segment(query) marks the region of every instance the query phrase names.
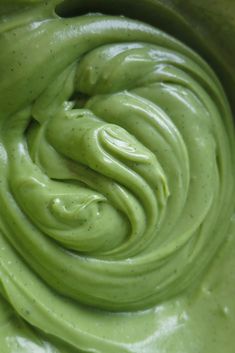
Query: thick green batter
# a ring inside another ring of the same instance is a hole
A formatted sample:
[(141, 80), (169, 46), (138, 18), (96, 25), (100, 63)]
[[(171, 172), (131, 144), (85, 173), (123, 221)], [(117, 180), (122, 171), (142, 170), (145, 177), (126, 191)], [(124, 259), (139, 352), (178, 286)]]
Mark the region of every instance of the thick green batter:
[[(76, 1), (62, 3), (56, 13), (55, 6), (62, 1), (2, 1), (0, 5), (1, 16), (0, 29), (0, 271), (1, 294), (0, 317), (0, 341), (1, 353), (72, 353), (76, 352), (123, 353), (233, 353), (235, 349), (235, 281), (234, 151), (235, 143), (232, 113), (227, 98), (217, 77), (205, 61), (187, 46), (160, 30), (147, 24), (121, 16), (104, 15), (96, 12), (66, 17), (59, 16), (76, 5)], [(150, 6), (146, 0), (142, 6)]]

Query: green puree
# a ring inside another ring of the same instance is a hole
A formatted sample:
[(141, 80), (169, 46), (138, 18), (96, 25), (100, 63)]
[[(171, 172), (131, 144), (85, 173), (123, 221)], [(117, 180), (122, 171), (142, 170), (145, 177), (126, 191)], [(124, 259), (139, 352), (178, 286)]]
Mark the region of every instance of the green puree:
[(101, 14), (94, 9), (92, 13), (60, 17), (55, 11), (56, 1), (14, 1), (1, 0), (0, 5), (0, 221), (0, 353), (77, 353), (85, 352), (110, 353), (235, 353), (235, 218), (234, 214), (235, 176), (233, 117), (226, 95), (215, 73), (201, 57), (184, 44), (156, 27), (127, 17)]

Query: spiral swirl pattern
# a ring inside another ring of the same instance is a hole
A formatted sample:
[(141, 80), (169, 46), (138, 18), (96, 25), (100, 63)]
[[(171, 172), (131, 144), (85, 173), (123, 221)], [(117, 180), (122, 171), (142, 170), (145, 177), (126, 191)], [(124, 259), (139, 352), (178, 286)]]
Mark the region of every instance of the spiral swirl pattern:
[[(22, 25), (16, 33), (14, 28), (8, 31), (3, 40), (11, 42), (0, 59), (0, 66), (5, 68), (0, 86), (1, 106), (1, 187), (0, 191), (2, 224), (4, 236), (37, 277), (58, 293), (81, 304), (112, 311), (130, 311), (148, 308), (187, 289), (206, 268), (224, 240), (233, 205), (232, 192), (234, 187), (230, 132), (231, 112), (220, 83), (210, 68), (198, 55), (181, 43), (164, 33), (147, 25), (129, 19), (98, 15), (89, 15), (65, 20), (54, 15), (50, 19)], [(13, 53), (12, 62), (7, 64), (8, 51)], [(17, 33), (19, 40), (11, 40)]]

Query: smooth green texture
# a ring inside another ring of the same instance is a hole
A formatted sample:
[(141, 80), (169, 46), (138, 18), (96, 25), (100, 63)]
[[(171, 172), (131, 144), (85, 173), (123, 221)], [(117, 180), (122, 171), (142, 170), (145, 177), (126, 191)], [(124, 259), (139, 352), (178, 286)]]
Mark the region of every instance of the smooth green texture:
[(1, 80), (0, 85), (0, 190), (1, 210), (0, 219), (1, 239), (0, 250), (1, 292), (9, 304), (2, 298), (1, 311), (3, 353), (22, 352), (81, 352), (120, 353), (124, 352), (219, 353), (224, 350), (224, 342), (229, 342), (226, 353), (234, 352), (234, 272), (229, 273), (234, 267), (234, 132), (230, 107), (220, 83), (212, 70), (197, 54), (180, 42), (160, 30), (143, 23), (126, 18), (92, 14), (69, 18), (61, 18), (54, 12), (55, 2), (31, 1), (16, 12), (17, 5), (5, 7), (0, 28), (0, 48), (4, 48), (0, 57)]

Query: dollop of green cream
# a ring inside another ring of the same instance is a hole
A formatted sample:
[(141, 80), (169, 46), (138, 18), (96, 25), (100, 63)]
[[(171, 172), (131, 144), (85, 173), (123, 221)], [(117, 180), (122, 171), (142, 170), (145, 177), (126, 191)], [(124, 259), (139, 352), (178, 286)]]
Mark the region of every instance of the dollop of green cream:
[[(1, 339), (6, 346), (4, 353), (13, 352), (53, 352), (151, 353), (162, 352), (156, 335), (166, 341), (171, 332), (168, 325), (164, 330), (159, 326), (171, 319), (174, 329), (179, 323), (173, 319), (185, 306), (185, 300), (195, 292), (194, 286), (201, 281), (222, 245), (230, 239), (228, 235), (234, 210), (234, 134), (231, 130), (232, 114), (221, 84), (212, 70), (202, 58), (182, 43), (165, 33), (147, 24), (126, 18), (96, 14), (83, 15), (71, 18), (61, 18), (55, 12), (55, 2), (46, 3), (27, 8), (12, 17), (5, 16), (0, 28), (1, 67), (0, 96), (0, 276), (4, 322), (11, 322), (7, 300), (16, 312), (26, 338), (12, 334), (12, 341)], [(38, 330), (36, 336), (32, 334), (30, 324)], [(187, 353), (195, 352), (188, 344)]]

